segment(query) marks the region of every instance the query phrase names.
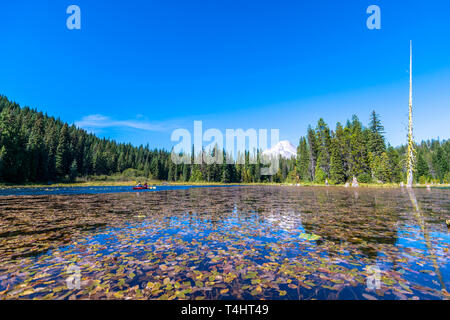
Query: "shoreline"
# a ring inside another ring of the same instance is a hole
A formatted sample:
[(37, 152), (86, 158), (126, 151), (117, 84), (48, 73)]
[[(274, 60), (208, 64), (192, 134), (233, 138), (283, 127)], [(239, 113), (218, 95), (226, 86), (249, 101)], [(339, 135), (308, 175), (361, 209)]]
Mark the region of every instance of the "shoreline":
[[(282, 186), (293, 187), (345, 187), (345, 185), (329, 185), (314, 183), (301, 183), (297, 184), (287, 183), (262, 183), (264, 182), (256, 183), (232, 183), (210, 182), (170, 182), (164, 181), (152, 180), (148, 182), (148, 186), (186, 186), (190, 185), (195, 186), (224, 186), (231, 185), (254, 186), (277, 186), (284, 187)], [(119, 186), (127, 186), (132, 187), (136, 185), (136, 181), (92, 181), (88, 182), (79, 182), (67, 183), (65, 182), (49, 184), (28, 183), (20, 184), (0, 184), (0, 189), (29, 188), (49, 188), (72, 187), (93, 187), (110, 186), (114, 187)], [(405, 188), (397, 184), (390, 183), (384, 184), (371, 183), (367, 184), (360, 182), (358, 188)], [(431, 188), (446, 188), (450, 187), (450, 184), (437, 184), (428, 186)], [(415, 184), (413, 188), (427, 188), (427, 184)], [(351, 185), (347, 188), (353, 188)]]

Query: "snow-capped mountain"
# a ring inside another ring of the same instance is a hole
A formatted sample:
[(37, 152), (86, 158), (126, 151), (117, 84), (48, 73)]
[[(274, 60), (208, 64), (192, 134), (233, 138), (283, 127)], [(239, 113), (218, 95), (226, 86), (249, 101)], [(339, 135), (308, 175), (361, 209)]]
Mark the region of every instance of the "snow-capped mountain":
[(289, 158), (296, 157), (297, 152), (296, 148), (292, 143), (287, 140), (286, 140), (278, 142), (275, 146), (271, 147), (273, 148), (268, 149), (263, 152), (263, 155), (278, 156), (280, 156), (284, 158)]

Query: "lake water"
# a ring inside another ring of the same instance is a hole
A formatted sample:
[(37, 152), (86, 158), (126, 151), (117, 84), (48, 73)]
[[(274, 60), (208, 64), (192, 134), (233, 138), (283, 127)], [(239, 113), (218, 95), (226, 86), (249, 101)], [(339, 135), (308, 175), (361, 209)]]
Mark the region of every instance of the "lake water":
[(85, 192), (42, 192), (34, 188), (36, 195), (12, 189), (0, 196), (0, 299), (126, 299), (434, 299), (449, 299), (450, 281), (449, 251), (450, 237), (445, 221), (450, 218), (450, 189), (405, 189), (263, 186), (216, 187), (160, 189), (155, 192), (127, 192), (119, 188), (117, 193)]
[[(203, 188), (211, 186), (191, 185), (167, 186), (155, 186), (151, 189), (137, 190), (133, 190), (131, 186), (102, 186), (80, 187), (34, 187), (12, 188), (0, 188), (0, 196), (14, 195), (18, 196), (27, 195), (71, 195), (94, 194), (116, 193), (143, 192), (165, 191), (172, 190), (183, 190), (193, 188)], [(217, 187), (229, 187), (234, 185), (225, 185), (223, 186), (214, 186)]]

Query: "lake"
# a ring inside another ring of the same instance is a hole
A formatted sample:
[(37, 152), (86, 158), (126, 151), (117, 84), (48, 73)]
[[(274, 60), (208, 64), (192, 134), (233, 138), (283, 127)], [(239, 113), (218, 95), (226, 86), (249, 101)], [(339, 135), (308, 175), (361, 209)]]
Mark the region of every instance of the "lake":
[(0, 299), (343, 299), (448, 299), (450, 283), (449, 253), (450, 237), (445, 220), (450, 218), (450, 189), (429, 189), (260, 186), (230, 186), (226, 187), (196, 187), (162, 188), (149, 192), (130, 192), (122, 187), (95, 187), (89, 191), (77, 189), (71, 191), (46, 188), (29, 190), (3, 189), (0, 198)]

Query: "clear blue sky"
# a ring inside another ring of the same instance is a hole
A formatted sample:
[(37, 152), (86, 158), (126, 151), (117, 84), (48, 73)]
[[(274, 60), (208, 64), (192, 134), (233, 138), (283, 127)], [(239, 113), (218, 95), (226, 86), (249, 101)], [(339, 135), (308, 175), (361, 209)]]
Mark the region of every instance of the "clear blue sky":
[[(19, 0), (2, 2), (0, 7), (0, 93), (21, 104), (35, 107), (70, 123), (75, 123), (101, 136), (135, 144), (148, 143), (153, 147), (171, 148), (170, 135), (173, 129), (181, 127), (193, 131), (193, 120), (203, 120), (203, 128), (244, 128), (280, 128), (280, 139), (288, 139), (296, 145), (300, 136), (305, 134), (308, 124), (314, 124), (321, 116), (333, 129), (337, 121), (344, 122), (355, 113), (365, 124), (374, 108), (380, 115), (386, 131), (386, 139), (395, 146), (406, 141), (408, 97), (409, 40), (414, 40), (414, 79), (415, 139), (449, 138), (450, 104), (450, 1), (387, 1), (371, 0), (323, 1), (256, 1), (250, 0), (158, 1)], [(381, 7), (381, 30), (369, 30), (366, 26), (366, 7), (375, 3)], [(81, 7), (81, 30), (67, 30), (66, 25), (66, 9), (71, 3)]]

